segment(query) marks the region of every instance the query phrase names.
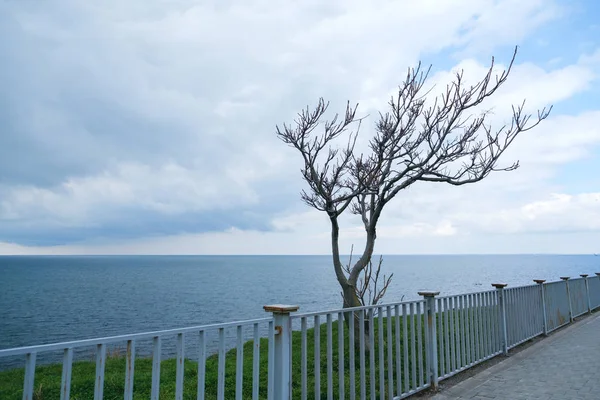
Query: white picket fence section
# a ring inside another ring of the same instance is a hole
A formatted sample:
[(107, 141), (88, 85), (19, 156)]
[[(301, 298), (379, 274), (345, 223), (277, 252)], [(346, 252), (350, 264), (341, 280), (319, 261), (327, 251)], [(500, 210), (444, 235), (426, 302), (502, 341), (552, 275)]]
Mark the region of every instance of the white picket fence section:
[[(151, 379), (148, 396), (153, 400), (161, 399), (161, 367), (165, 359), (162, 344), (173, 339), (176, 368), (174, 376), (175, 400), (187, 398), (192, 385), (196, 399), (303, 399), (401, 399), (429, 388), (437, 389), (439, 382), (493, 357), (507, 353), (512, 348), (537, 336), (545, 335), (600, 307), (600, 273), (592, 277), (584, 275), (576, 279), (565, 277), (556, 282), (535, 281), (535, 285), (507, 288), (505, 284), (494, 284), (494, 290), (441, 297), (438, 292), (419, 292), (423, 300), (309, 313), (297, 313), (298, 306), (272, 305), (263, 307), (271, 315), (267, 318), (160, 331), (0, 350), (0, 360), (20, 358), (24, 366), (22, 390), (13, 397), (33, 400), (39, 355), (62, 353), (62, 373), (59, 392), (44, 395), (44, 399), (53, 398), (70, 399), (74, 361), (81, 349), (92, 349), (95, 356), (95, 379), (93, 383), (93, 399), (104, 399), (107, 358), (111, 347), (119, 344), (125, 347), (125, 366), (122, 384), (123, 399), (131, 400), (137, 392), (134, 383), (137, 361), (144, 355), (136, 355), (139, 343), (151, 343)], [(186, 352), (191, 342), (194, 346), (193, 354)], [(185, 374), (190, 364), (194, 374)]]

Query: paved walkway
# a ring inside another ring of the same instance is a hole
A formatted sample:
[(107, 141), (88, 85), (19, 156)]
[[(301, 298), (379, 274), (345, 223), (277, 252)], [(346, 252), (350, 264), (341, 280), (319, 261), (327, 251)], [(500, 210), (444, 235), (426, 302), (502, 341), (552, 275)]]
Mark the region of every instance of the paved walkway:
[(546, 399), (550, 400), (559, 399), (596, 400), (600, 399), (600, 312), (555, 333), (522, 351), (462, 382), (431, 397), (437, 400), (462, 399), (479, 399), (483, 400), (496, 399), (505, 400)]

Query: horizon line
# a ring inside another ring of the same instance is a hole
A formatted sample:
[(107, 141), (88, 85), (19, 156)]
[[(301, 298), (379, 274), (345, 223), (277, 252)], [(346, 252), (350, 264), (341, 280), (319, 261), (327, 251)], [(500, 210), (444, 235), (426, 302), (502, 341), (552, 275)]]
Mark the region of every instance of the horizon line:
[[(331, 254), (238, 254), (133, 254), (129, 253), (119, 254), (45, 254), (41, 253), (39, 254), (0, 254), (0, 257), (93, 257), (133, 257), (137, 256), (148, 257), (167, 257), (171, 256), (180, 257), (267, 257), (288, 256), (299, 257), (306, 256), (310, 257), (315, 256), (331, 256)], [(540, 255), (545, 256), (598, 256), (598, 253), (541, 253), (536, 253), (385, 253), (373, 254), (373, 257), (380, 256), (536, 256)], [(350, 256), (350, 254), (340, 254), (340, 256)]]

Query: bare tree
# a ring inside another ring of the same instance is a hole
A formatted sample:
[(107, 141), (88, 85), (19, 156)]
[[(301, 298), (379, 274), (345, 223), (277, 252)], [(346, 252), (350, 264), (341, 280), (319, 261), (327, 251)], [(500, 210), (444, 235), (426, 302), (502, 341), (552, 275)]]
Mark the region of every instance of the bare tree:
[[(327, 214), (331, 224), (331, 242), (334, 271), (342, 290), (344, 307), (361, 306), (357, 284), (361, 274), (369, 264), (374, 250), (377, 224), (384, 208), (399, 192), (417, 182), (440, 182), (458, 186), (481, 181), (494, 171), (512, 171), (519, 167), (518, 161), (506, 166), (498, 166), (498, 160), (519, 134), (535, 127), (550, 114), (551, 108), (541, 110), (533, 120), (524, 110), (524, 103), (512, 107), (511, 122), (495, 129), (487, 122), (490, 111), (476, 113), (476, 107), (494, 94), (506, 81), (512, 68), (517, 53), (516, 49), (507, 68), (493, 78), (494, 58), (484, 78), (473, 85), (464, 84), (463, 71), (457, 73), (441, 95), (435, 96), (423, 88), (432, 67), (424, 70), (420, 64), (415, 68), (410, 68), (396, 95), (391, 98), (388, 111), (380, 114), (369, 142), (369, 152), (365, 154), (355, 150), (360, 126), (363, 119), (356, 116), (358, 104), (352, 108), (348, 102), (344, 116), (335, 115), (331, 120), (321, 122), (329, 104), (321, 98), (314, 109), (305, 108), (292, 125), (276, 126), (276, 134), (281, 140), (298, 150), (304, 161), (302, 175), (309, 187), (301, 193), (302, 200), (310, 206)], [(339, 218), (346, 210), (360, 217), (366, 233), (365, 249), (352, 267), (345, 270), (340, 258), (339, 241)], [(336, 139), (347, 136), (344, 146), (337, 146)], [(321, 124), (323, 129), (321, 133), (314, 132)]]

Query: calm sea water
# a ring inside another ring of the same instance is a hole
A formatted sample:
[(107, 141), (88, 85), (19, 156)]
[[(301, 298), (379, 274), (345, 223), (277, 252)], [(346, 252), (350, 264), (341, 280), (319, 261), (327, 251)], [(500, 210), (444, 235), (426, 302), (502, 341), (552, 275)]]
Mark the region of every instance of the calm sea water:
[[(273, 303), (298, 304), (303, 312), (340, 308), (341, 299), (329, 256), (113, 256), (107, 257), (0, 257), (0, 348), (5, 348), (212, 323), (266, 317), (262, 305)], [(533, 279), (557, 280), (561, 276), (577, 276), (581, 273), (600, 273), (600, 257), (584, 255), (500, 255), (471, 255), (467, 256), (384, 256), (384, 273), (395, 273), (385, 301), (392, 302), (418, 298), (417, 291), (425, 289), (438, 290), (444, 295), (487, 290), (492, 282), (503, 282), (513, 285), (531, 284)]]

